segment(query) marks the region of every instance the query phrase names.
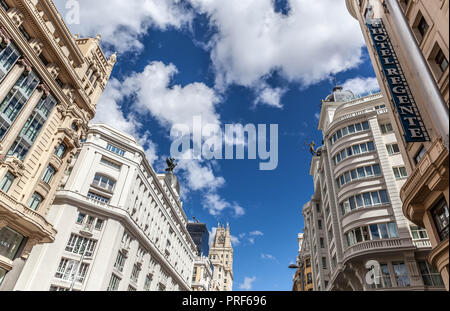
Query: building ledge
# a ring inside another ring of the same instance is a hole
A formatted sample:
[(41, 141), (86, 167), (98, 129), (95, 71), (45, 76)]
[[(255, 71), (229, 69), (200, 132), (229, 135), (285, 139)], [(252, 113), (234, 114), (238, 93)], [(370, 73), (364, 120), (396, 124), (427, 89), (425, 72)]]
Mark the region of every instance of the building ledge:
[(428, 260), (433, 266), (437, 267), (439, 272), (441, 273), (444, 268), (449, 265), (449, 238), (448, 238), (442, 242), (435, 247), (430, 253), (428, 259)]
[(393, 251), (397, 252), (401, 249), (416, 249), (412, 242), (411, 238), (396, 238), (398, 239), (393, 239), (375, 240), (367, 241), (356, 244), (348, 248), (344, 252), (344, 264), (351, 259), (362, 256), (369, 255), (376, 253), (390, 252)]
[(26, 236), (36, 238), (39, 243), (50, 243), (54, 241), (57, 233), (52, 224), (51, 224), (39, 213), (17, 202), (5, 193), (0, 190), (0, 215), (2, 219), (6, 220), (7, 224), (12, 226), (16, 230), (20, 228), (18, 231)]
[(415, 169), (401, 189), (400, 196), (403, 203), (403, 214), (410, 220), (419, 226), (424, 227), (423, 218), (426, 208), (423, 203), (430, 194), (434, 191), (440, 191), (446, 189), (449, 183), (448, 151), (447, 151), (441, 138), (437, 138), (431, 145)]

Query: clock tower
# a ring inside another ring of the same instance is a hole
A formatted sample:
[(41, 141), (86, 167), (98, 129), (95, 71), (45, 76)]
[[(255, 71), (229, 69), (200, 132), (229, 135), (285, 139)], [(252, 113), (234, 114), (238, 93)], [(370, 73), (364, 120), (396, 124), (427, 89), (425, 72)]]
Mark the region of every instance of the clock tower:
[(229, 225), (228, 223), (225, 229), (225, 227), (218, 224), (217, 230), (214, 239), (213, 243), (210, 248), (209, 257), (211, 261), (214, 268), (213, 275), (213, 281), (215, 285), (216, 290), (223, 291), (232, 291), (233, 281), (233, 250), (231, 241), (231, 237)]

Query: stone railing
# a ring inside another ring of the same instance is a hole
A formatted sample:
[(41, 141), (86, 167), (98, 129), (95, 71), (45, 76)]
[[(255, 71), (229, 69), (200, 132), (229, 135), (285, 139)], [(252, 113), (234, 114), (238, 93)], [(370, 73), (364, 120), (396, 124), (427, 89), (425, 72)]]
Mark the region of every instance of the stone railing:
[(430, 248), (432, 247), (431, 243), (429, 239), (417, 239), (412, 241), (415, 247), (416, 246), (418, 248)]
[(5, 193), (0, 190), (0, 211), (2, 208), (15, 215), (10, 218), (17, 218), (18, 214), (21, 220), (22, 221), (26, 221), (34, 230), (38, 229), (42, 235), (47, 237), (48, 242), (54, 239), (55, 234), (56, 236), (56, 231), (50, 223), (39, 213), (27, 207), (22, 204), (17, 202)]
[(385, 250), (397, 249), (404, 247), (413, 247), (410, 239), (405, 239), (399, 238), (397, 239), (393, 239), (375, 240), (362, 242), (354, 245), (348, 248), (344, 251), (344, 255), (345, 259), (359, 255), (367, 254), (373, 252), (379, 252)]

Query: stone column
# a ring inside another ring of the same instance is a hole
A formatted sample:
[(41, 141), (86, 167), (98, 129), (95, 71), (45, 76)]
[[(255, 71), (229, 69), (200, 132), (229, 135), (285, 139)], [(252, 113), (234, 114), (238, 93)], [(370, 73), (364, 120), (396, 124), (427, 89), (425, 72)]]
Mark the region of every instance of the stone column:
[(25, 67), (19, 64), (15, 64), (3, 81), (0, 84), (0, 102), (2, 102), (8, 93), (25, 70)]

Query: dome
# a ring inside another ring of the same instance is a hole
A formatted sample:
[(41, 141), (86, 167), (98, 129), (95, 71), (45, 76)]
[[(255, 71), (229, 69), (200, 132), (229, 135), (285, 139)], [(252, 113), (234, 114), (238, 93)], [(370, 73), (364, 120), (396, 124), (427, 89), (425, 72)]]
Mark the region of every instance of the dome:
[(325, 101), (328, 102), (347, 102), (352, 100), (356, 98), (356, 97), (352, 92), (348, 90), (344, 90), (342, 86), (334, 86), (332, 94), (328, 95)]

